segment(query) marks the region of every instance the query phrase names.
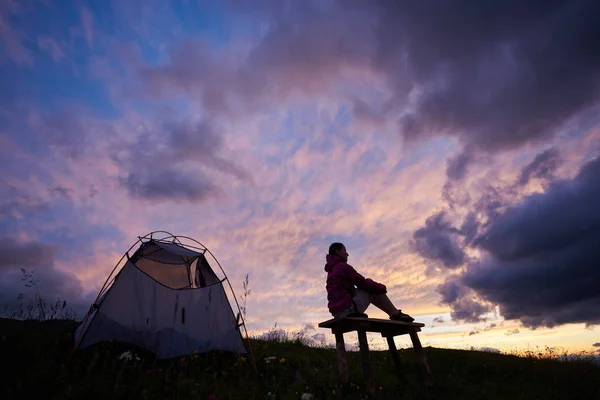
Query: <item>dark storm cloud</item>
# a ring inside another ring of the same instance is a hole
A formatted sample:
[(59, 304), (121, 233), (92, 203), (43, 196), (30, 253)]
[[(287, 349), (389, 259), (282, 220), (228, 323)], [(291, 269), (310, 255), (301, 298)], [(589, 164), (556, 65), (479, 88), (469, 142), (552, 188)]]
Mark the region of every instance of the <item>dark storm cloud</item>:
[(0, 271), (17, 266), (25, 268), (45, 268), (52, 265), (55, 253), (55, 249), (51, 246), (38, 242), (33, 241), (29, 242), (20, 242), (8, 237), (0, 237)]
[(463, 220), (459, 228), (453, 226), (446, 211), (441, 211), (427, 218), (425, 222), (425, 226), (416, 230), (413, 234), (412, 248), (423, 257), (427, 259), (441, 262), (441, 265), (449, 269), (455, 269), (459, 268), (469, 261), (465, 248), (473, 242), (477, 235), (481, 225), (476, 212), (470, 212)]
[(0, 200), (0, 218), (18, 218), (25, 214), (27, 215), (39, 213), (49, 208), (50, 202), (38, 199), (26, 194), (21, 193), (13, 188), (8, 188), (4, 187), (6, 190), (4, 193), (4, 198)]
[(468, 204), (471, 200), (468, 192), (461, 187), (460, 183), (467, 174), (469, 166), (475, 161), (475, 151), (470, 145), (455, 156), (450, 158), (447, 162), (447, 166), (446, 170), (447, 180), (442, 189), (442, 197), (447, 203), (449, 207), (453, 209), (457, 206), (463, 206)]
[(554, 148), (551, 148), (537, 155), (533, 161), (524, 167), (517, 182), (520, 185), (525, 185), (533, 178), (551, 180), (555, 171), (558, 167), (560, 163), (560, 159), (558, 150)]
[(460, 231), (452, 226), (447, 220), (444, 211), (428, 218), (425, 223), (425, 227), (416, 230), (413, 235), (414, 243), (413, 241), (414, 248), (419, 254), (428, 259), (440, 261), (446, 268), (452, 269), (457, 268), (464, 264), (467, 256), (460, 244), (459, 237)]
[(456, 280), (456, 276), (451, 276), (446, 278), (445, 282), (437, 287), (437, 291), (442, 297), (442, 303), (453, 303), (466, 294), (466, 289), (460, 282)]
[(121, 185), (125, 187), (130, 195), (135, 198), (161, 201), (164, 200), (185, 200), (191, 202), (200, 202), (221, 194), (219, 187), (214, 184), (203, 173), (155, 168), (144, 173), (132, 172), (125, 178), (120, 179)]
[(465, 177), (467, 173), (467, 168), (473, 159), (473, 155), (471, 151), (465, 150), (454, 157), (449, 159), (447, 165), (446, 174), (449, 180), (459, 180)]
[(120, 150), (115, 153), (115, 159), (123, 162), (128, 170), (127, 174), (118, 180), (132, 197), (158, 201), (171, 200), (180, 200), (192, 202), (200, 202), (221, 195), (223, 191), (216, 181), (198, 168), (202, 167), (216, 173), (232, 176), (238, 180), (251, 181), (250, 175), (230, 161), (219, 155), (223, 147), (222, 138), (206, 123), (189, 124), (172, 122), (160, 124), (158, 128), (150, 128), (140, 136), (134, 145), (124, 151)]
[(457, 300), (453, 304), (453, 309), (451, 313), (451, 318), (454, 320), (459, 320), (474, 323), (484, 321), (487, 319), (482, 315), (489, 312), (493, 309), (490, 305), (475, 300), (472, 298), (464, 297)]
[(394, 73), (407, 75), (423, 87), (423, 93), (415, 106), (415, 111), (402, 120), (406, 135), (415, 138), (443, 132), (463, 138), (466, 142), (489, 151), (518, 146), (531, 140), (549, 137), (560, 124), (598, 101), (598, 84), (600, 76), (600, 4), (594, 1), (556, 2), (535, 1), (526, 3), (514, 1), (494, 2), (408, 2), (386, 2), (380, 6), (378, 35), (380, 46), (379, 62), (390, 76)]
[(456, 317), (464, 312), (468, 319), (473, 319), (472, 308), (464, 303), (473, 300), (467, 296), (472, 290), (483, 303), (498, 305), (504, 319), (520, 320), (525, 326), (553, 326), (570, 323), (600, 324), (600, 270), (598, 266), (600, 259), (600, 208), (600, 157), (582, 166), (576, 178), (552, 182), (545, 192), (529, 195), (520, 202), (504, 209), (475, 241), (484, 254), (479, 261), (469, 263), (461, 274), (450, 278), (438, 288), (443, 302), (452, 305)]
[(470, 195), (468, 191), (464, 189), (461, 185), (456, 182), (449, 179), (445, 184), (442, 189), (441, 197), (446, 203), (450, 209), (455, 209), (456, 207), (460, 207), (467, 206), (472, 200)]
[(477, 235), (479, 227), (479, 223), (476, 215), (474, 212), (470, 212), (465, 218), (460, 228), (460, 232), (464, 235), (464, 244), (466, 245), (470, 244)]
[[(496, 188), (490, 185), (485, 188), (483, 193), (476, 201), (472, 201), (468, 193), (456, 182), (449, 179), (442, 190), (442, 197), (447, 203), (451, 210), (458, 205), (467, 207), (472, 210), (463, 219), (459, 228), (454, 227), (446, 211), (437, 212), (426, 220), (425, 227), (417, 229), (413, 235), (414, 243), (414, 250), (427, 259), (436, 259), (441, 261), (444, 266), (455, 269), (461, 267), (468, 261), (465, 250), (467, 246), (476, 247), (481, 239), (478, 235), (486, 229), (501, 213), (506, 207), (512, 195), (512, 186), (505, 188)], [(458, 201), (459, 197), (463, 201)]]
[(67, 200), (72, 200), (74, 190), (72, 189), (60, 186), (54, 186), (56, 187), (49, 188), (48, 191), (51, 196), (57, 196)]
[[(56, 250), (53, 246), (35, 241), (21, 241), (8, 237), (0, 237), (0, 310), (10, 313), (17, 310), (22, 302), (25, 307), (33, 300), (36, 290), (44, 302), (52, 304), (58, 300), (67, 301), (70, 305), (77, 305), (78, 309), (82, 307), (82, 297), (83, 289), (79, 280), (72, 276), (57, 269), (54, 265)], [(24, 286), (32, 280), (26, 277), (21, 269), (33, 274), (32, 278), (36, 283), (36, 287), (28, 287)], [(18, 298), (22, 294), (22, 299)]]
[[(380, 106), (369, 105), (367, 99), (353, 99), (356, 115), (371, 118), (399, 118), (400, 130), (409, 142), (440, 134), (452, 135), (477, 148), (492, 151), (517, 147), (533, 140), (543, 140), (552, 136), (561, 124), (598, 102), (600, 77), (600, 3), (594, 0), (551, 2), (539, 0), (524, 2), (513, 0), (498, 2), (464, 1), (459, 3), (444, 1), (382, 1), (296, 2), (262, 1), (251, 11), (269, 27), (249, 57), (245, 80), (256, 77), (258, 82), (306, 86), (303, 70), (310, 66), (312, 80), (323, 90), (327, 90), (326, 80), (334, 79), (347, 67), (368, 68), (380, 74), (391, 91), (388, 101)], [(234, 11), (249, 12), (246, 2), (232, 1)], [(410, 102), (409, 113), (400, 113)]]
[(468, 322), (480, 322), (486, 319), (481, 315), (491, 310), (490, 304), (485, 304), (476, 300), (473, 296), (473, 292), (460, 281), (461, 275), (451, 275), (446, 278), (445, 282), (439, 285), (436, 290), (442, 297), (442, 303), (451, 304), (452, 306), (451, 318), (454, 320), (462, 320)]
[[(407, 144), (437, 135), (449, 135), (460, 140), (466, 149), (447, 164), (448, 181), (442, 194), (450, 209), (469, 205), (473, 200), (457, 182), (466, 176), (476, 156), (483, 152), (496, 152), (550, 139), (563, 124), (598, 103), (600, 79), (600, 3), (592, 0), (570, 2), (520, 1), (486, 2), (471, 0), (458, 3), (443, 1), (381, 1), (283, 2), (266, 0), (258, 2), (228, 1), (229, 11), (265, 26), (261, 34), (246, 42), (241, 51), (216, 51), (202, 39), (183, 40), (167, 49), (169, 62), (150, 66), (139, 56), (129, 54), (127, 61), (142, 99), (185, 99), (199, 105), (214, 120), (264, 112), (299, 94), (310, 97), (333, 94), (354, 104), (354, 117), (371, 121), (395, 121)], [(137, 164), (138, 158), (168, 161), (170, 171), (182, 171), (181, 158), (242, 180), (249, 179), (249, 174), (218, 155), (223, 145), (212, 134), (183, 123), (181, 128), (166, 127), (166, 136), (172, 138), (170, 149), (160, 140), (139, 143), (146, 153), (135, 150), (121, 183), (133, 194), (147, 193), (156, 199), (181, 198), (199, 202), (211, 196), (213, 185), (218, 186), (212, 176), (185, 182), (181, 176), (171, 192), (164, 182), (154, 182), (147, 163)], [(427, 226), (414, 235), (418, 251), (427, 258), (440, 260), (447, 268), (458, 268), (466, 258), (456, 234), (439, 227)], [(378, 77), (386, 93), (375, 100), (344, 89), (348, 85), (335, 85), (341, 80), (363, 75)], [(474, 206), (482, 224), (490, 223), (501, 213), (506, 204), (503, 194), (490, 192)], [(522, 185), (533, 178), (550, 178), (558, 159), (549, 151), (523, 171), (519, 181)], [(464, 241), (470, 244), (473, 235), (482, 230), (472, 219)]]
[[(137, 138), (124, 140), (120, 131), (117, 130), (118, 124), (89, 117), (83, 109), (71, 108), (40, 116), (31, 117), (30, 127), (40, 132), (45, 144), (56, 151), (57, 155), (72, 158), (80, 158), (84, 156), (97, 156), (93, 151), (96, 143), (102, 142), (102, 146), (108, 146), (111, 158), (122, 169), (118, 181), (132, 197), (157, 201), (178, 200), (193, 202), (203, 201), (222, 193), (220, 182), (225, 175), (246, 182), (251, 181), (251, 174), (223, 155), (227, 150), (221, 134), (216, 132), (212, 121), (190, 122), (180, 120), (176, 117), (163, 118), (159, 116), (137, 125)], [(5, 203), (0, 203), (0, 213), (13, 213), (19, 208), (31, 208), (33, 203), (22, 197), (18, 203), (14, 197)], [(48, 189), (50, 197), (62, 197), (68, 201), (72, 194), (72, 190), (57, 185)]]
[(506, 207), (510, 204), (514, 197), (512, 187), (495, 187), (491, 185), (487, 185), (484, 190), (482, 195), (474, 203), (472, 207), (475, 213), (483, 219), (482, 227), (486, 227), (502, 214)]
[(520, 259), (567, 248), (600, 234), (600, 213), (597, 205), (600, 198), (600, 158), (583, 166), (578, 175), (573, 180), (559, 181), (552, 184), (545, 193), (529, 195), (521, 203), (505, 210), (478, 240), (480, 246), (499, 259), (505, 260)]
[(491, 324), (483, 329), (486, 331), (490, 330), (496, 327), (497, 325), (495, 323), (491, 323)]

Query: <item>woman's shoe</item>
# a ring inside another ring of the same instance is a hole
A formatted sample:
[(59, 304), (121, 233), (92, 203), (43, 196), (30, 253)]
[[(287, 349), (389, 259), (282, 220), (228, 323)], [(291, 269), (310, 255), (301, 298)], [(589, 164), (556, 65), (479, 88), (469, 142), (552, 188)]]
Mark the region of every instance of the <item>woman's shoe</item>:
[(391, 321), (392, 320), (406, 322), (413, 322), (414, 320), (414, 318), (409, 315), (404, 313), (400, 310), (398, 310), (398, 314), (397, 314), (390, 316)]

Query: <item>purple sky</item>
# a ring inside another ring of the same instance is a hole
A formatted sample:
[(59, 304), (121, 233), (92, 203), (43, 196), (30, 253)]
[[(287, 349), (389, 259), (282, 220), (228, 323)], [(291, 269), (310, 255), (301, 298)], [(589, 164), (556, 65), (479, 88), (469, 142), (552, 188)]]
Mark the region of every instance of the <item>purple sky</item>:
[[(404, 310), (426, 323), (424, 343), (455, 348), (473, 345), (508, 349), (537, 344), (592, 351), (600, 313), (600, 120), (600, 4), (596, 1), (545, 2), (349, 1), (93, 1), (9, 0), (0, 2), (0, 301), (8, 307), (16, 306), (19, 293), (32, 294), (22, 283), (20, 267), (35, 271), (43, 297), (64, 299), (84, 310), (120, 256), (140, 236), (157, 229), (192, 237), (206, 245), (223, 264), (239, 296), (245, 275), (249, 273), (248, 328), (257, 333), (274, 327), (315, 336), (326, 332), (313, 328), (329, 316), (326, 307), (324, 256), (331, 241), (345, 242), (352, 265), (363, 274), (387, 285), (390, 297)], [(368, 309), (371, 316), (384, 316), (379, 310)]]

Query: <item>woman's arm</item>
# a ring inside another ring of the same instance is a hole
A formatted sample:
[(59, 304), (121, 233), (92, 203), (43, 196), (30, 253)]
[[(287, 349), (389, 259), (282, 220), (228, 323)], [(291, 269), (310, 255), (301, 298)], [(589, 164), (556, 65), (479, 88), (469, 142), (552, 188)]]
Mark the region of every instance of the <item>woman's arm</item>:
[(347, 268), (346, 274), (349, 278), (352, 283), (359, 288), (369, 293), (376, 294), (380, 294), (387, 293), (387, 289), (385, 285), (381, 283), (376, 282), (369, 278), (366, 278), (359, 273), (350, 265), (346, 264)]

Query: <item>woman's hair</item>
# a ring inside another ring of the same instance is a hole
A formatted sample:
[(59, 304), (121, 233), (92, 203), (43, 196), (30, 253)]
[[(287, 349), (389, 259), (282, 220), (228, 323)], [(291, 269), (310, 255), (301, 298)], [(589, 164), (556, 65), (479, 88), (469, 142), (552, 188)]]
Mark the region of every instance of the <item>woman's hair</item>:
[(337, 251), (342, 250), (340, 249), (345, 248), (344, 244), (337, 242), (330, 244), (328, 255), (336, 255), (337, 253)]

